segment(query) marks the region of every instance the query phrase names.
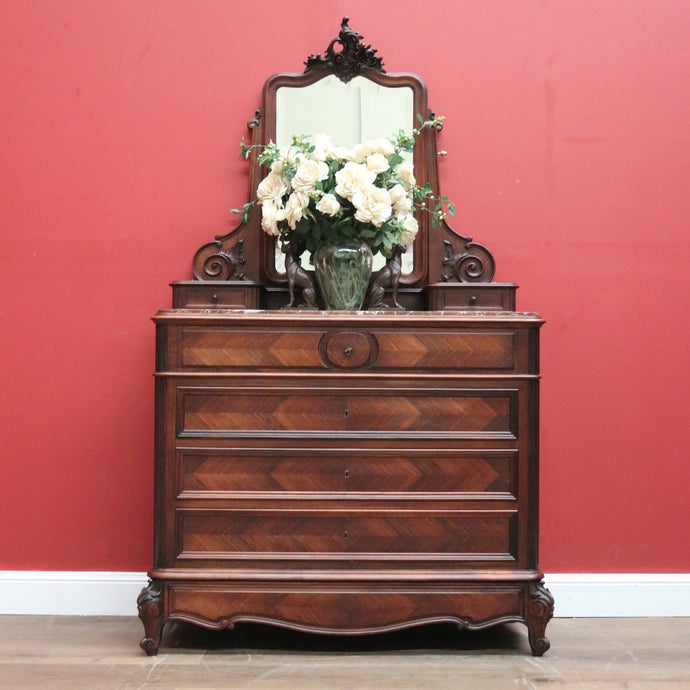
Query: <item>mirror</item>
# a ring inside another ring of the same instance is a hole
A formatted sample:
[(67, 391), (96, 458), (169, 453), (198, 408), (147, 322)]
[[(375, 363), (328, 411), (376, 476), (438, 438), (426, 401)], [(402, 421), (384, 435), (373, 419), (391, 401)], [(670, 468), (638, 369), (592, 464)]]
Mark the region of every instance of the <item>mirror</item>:
[[(394, 137), (401, 131), (410, 135), (418, 124), (417, 117), (429, 118), (426, 102), (426, 88), (420, 77), (409, 73), (389, 74), (384, 71), (382, 60), (371, 47), (361, 43), (362, 36), (348, 26), (348, 20), (344, 17), (338, 37), (331, 42), (324, 54), (308, 57), (304, 74), (279, 73), (268, 79), (264, 86), (262, 121), (263, 128), (258, 143), (276, 142), (281, 147), (290, 144), (294, 135), (329, 134), (334, 145), (350, 148), (367, 141)], [(401, 281), (408, 284), (418, 282), (426, 273), (426, 253), (422, 247), (427, 233), (428, 219), (424, 214), (418, 214), (419, 229), (417, 237), (401, 258)], [(285, 255), (272, 237), (263, 239), (264, 271), (269, 280), (279, 283), (285, 280)], [(417, 179), (428, 181), (429, 140), (432, 133), (427, 131), (423, 137), (418, 137), (411, 157)], [(387, 259), (380, 254), (374, 256), (374, 271), (385, 265)], [(311, 269), (308, 253), (299, 258), (304, 267)]]
[(280, 146), (289, 145), (293, 134), (298, 133), (307, 135), (329, 134), (335, 146), (351, 147), (368, 140), (389, 137), (401, 129), (410, 135), (414, 126), (413, 95), (410, 87), (395, 88), (382, 86), (360, 75), (345, 83), (332, 74), (315, 83), (301, 88), (283, 86), (276, 90), (276, 143)]
[[(329, 75), (316, 82), (302, 87), (281, 86), (276, 91), (276, 144), (281, 147), (289, 146), (295, 134), (310, 136), (321, 134), (328, 135), (334, 145), (351, 148), (363, 142), (382, 138), (387, 139), (401, 130), (410, 136), (414, 127), (413, 92), (409, 86), (397, 87), (384, 86), (362, 76), (356, 76), (346, 83), (334, 75)], [(412, 272), (414, 264), (414, 250), (411, 245), (402, 257), (401, 274), (408, 275)], [(276, 246), (275, 257), (276, 270), (282, 274), (285, 270), (285, 254)], [(379, 254), (374, 257), (373, 269), (378, 270), (385, 264), (386, 258)], [(302, 266), (313, 268), (309, 255), (305, 253), (301, 258)]]

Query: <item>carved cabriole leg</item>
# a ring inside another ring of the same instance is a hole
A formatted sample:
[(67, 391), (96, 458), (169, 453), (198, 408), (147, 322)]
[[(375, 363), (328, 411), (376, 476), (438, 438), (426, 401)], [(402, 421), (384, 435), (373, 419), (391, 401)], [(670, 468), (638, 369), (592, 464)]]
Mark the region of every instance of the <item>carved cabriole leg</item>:
[(529, 642), (533, 656), (542, 656), (550, 647), (550, 642), (545, 635), (546, 625), (553, 616), (554, 600), (551, 594), (544, 586), (543, 581), (529, 583), (529, 598), (527, 602), (525, 620), (528, 630)]
[(145, 636), (140, 640), (140, 647), (150, 656), (157, 655), (160, 643), (163, 624), (163, 596), (164, 584), (158, 580), (149, 580), (149, 584), (141, 592), (137, 600), (138, 614), (144, 625)]

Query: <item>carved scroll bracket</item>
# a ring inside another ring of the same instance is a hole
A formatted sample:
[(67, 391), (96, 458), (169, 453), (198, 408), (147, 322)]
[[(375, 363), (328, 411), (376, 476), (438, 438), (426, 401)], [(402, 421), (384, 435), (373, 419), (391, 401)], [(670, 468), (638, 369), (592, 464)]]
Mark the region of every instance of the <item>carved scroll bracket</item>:
[(489, 250), (482, 245), (473, 242), (471, 237), (457, 236), (461, 243), (459, 248), (455, 247), (451, 241), (443, 240), (445, 255), (442, 260), (442, 264), (448, 271), (441, 275), (441, 281), (478, 282), (491, 282), (495, 272), (495, 262)]
[(244, 239), (239, 240), (227, 249), (223, 248), (223, 238), (219, 237), (215, 241), (202, 246), (195, 255), (193, 263), (193, 274), (196, 280), (217, 281), (246, 280), (246, 275), (240, 268), (245, 264), (246, 260), (243, 253)]

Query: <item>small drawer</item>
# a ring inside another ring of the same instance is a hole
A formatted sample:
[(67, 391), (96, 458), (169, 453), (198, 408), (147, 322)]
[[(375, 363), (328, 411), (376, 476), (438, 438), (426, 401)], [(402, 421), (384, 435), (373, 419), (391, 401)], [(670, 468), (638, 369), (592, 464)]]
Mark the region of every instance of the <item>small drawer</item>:
[(259, 305), (259, 286), (247, 281), (197, 281), (173, 282), (173, 309), (211, 309), (215, 308), (228, 309), (256, 309)]
[(428, 306), (429, 310), (444, 311), (466, 311), (470, 310), (487, 311), (514, 311), (516, 303), (515, 297), (517, 286), (513, 284), (489, 283), (453, 283), (447, 282), (427, 286)]

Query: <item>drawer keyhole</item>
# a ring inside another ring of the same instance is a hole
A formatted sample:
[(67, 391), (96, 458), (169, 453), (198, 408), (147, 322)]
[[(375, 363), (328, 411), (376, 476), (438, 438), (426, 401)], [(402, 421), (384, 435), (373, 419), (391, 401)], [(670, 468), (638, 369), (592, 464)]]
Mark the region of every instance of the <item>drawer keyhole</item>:
[(353, 348), (350, 346), (346, 346), (343, 351), (345, 356), (349, 358), (352, 354), (353, 352)]
[(344, 477), (347, 479), (349, 479), (350, 475), (350, 473), (349, 469), (346, 469), (344, 473)]
[(346, 530), (343, 534), (343, 538), (347, 540), (349, 538), (349, 534)]
[(345, 409), (344, 414), (345, 417), (349, 417), (350, 411), (349, 413), (349, 409)]

